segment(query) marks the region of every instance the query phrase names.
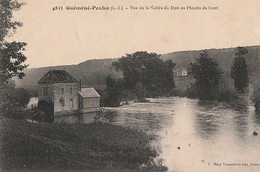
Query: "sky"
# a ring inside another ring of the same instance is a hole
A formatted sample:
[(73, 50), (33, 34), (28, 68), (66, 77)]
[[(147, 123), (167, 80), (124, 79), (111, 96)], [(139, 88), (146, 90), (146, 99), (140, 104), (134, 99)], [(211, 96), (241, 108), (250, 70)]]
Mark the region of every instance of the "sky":
[[(208, 49), (209, 48), (227, 48), (239, 46), (243, 46), (260, 45), (260, 0), (254, 0), (247, 1), (241, 0), (41, 0), (22, 0), (26, 3), (21, 10), (15, 13), (15, 20), (23, 22), (23, 27), (19, 28), (14, 36), (10, 40), (22, 41), (27, 43), (25, 54), (30, 68), (61, 65), (77, 64), (90, 59), (117, 58), (129, 53), (133, 53), (137, 51), (145, 51), (163, 54), (176, 51)], [(218, 6), (218, 10), (134, 10), (112, 11), (71, 11), (65, 10), (66, 6), (93, 6), (121, 6), (130, 8), (131, 5), (138, 7), (143, 6), (184, 6), (182, 7), (191, 6)], [(56, 6), (63, 6), (63, 11), (53, 11), (52, 8)]]

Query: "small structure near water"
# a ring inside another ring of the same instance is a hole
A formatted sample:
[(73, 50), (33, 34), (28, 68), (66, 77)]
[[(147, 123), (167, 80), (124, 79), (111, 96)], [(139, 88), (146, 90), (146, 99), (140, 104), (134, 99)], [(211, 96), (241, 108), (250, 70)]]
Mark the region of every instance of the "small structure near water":
[(52, 102), (54, 107), (53, 114), (54, 116), (61, 115), (65, 115), (90, 112), (98, 111), (100, 107), (100, 96), (94, 88), (81, 88), (81, 83), (77, 80), (65, 70), (49, 70), (38, 82), (38, 96), (39, 102), (42, 101)]
[(80, 113), (84, 113), (98, 111), (100, 107), (100, 97), (101, 97), (94, 88), (82, 88), (80, 89), (82, 90), (78, 91), (79, 95), (79, 109)]

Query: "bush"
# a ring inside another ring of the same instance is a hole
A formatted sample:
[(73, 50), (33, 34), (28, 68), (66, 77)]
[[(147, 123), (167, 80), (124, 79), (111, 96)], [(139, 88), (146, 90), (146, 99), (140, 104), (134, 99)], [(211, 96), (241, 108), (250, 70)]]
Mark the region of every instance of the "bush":
[(145, 102), (148, 100), (145, 99), (146, 95), (146, 90), (143, 86), (141, 82), (138, 82), (135, 87), (135, 92), (137, 97), (137, 101), (140, 102)]
[[(207, 100), (213, 100), (229, 102), (230, 101), (238, 98), (238, 97), (235, 92), (231, 91), (232, 90), (227, 90), (219, 92), (216, 89), (211, 95), (207, 96)], [(189, 88), (187, 88), (185, 92), (181, 92), (180, 90), (175, 90), (174, 95), (177, 96), (183, 97), (185, 96), (189, 98), (199, 98), (197, 86), (193, 85)]]
[(25, 107), (29, 102), (30, 99), (28, 91), (22, 88), (17, 88), (9, 87), (11, 88), (6, 88), (3, 90), (1, 90), (1, 98), (0, 96), (1, 109), (0, 111), (2, 115), (9, 118), (18, 119), (23, 119), (23, 115)]
[(40, 110), (44, 112), (44, 122), (53, 122), (54, 120), (54, 107), (53, 102), (49, 102), (45, 100), (41, 100), (38, 102), (38, 106), (39, 110)]
[(227, 91), (220, 92), (217, 96), (217, 100), (220, 101), (230, 101), (235, 99), (239, 97), (233, 92), (229, 90), (225, 90)]
[(122, 81), (120, 80), (116, 80), (110, 77), (107, 77), (106, 82), (107, 84), (102, 101), (103, 105), (105, 106), (112, 107), (116, 107), (120, 106), (120, 104), (122, 96), (123, 89), (122, 88)]
[(94, 118), (94, 123), (100, 123), (107, 124), (113, 122), (114, 117), (118, 116), (117, 115), (117, 113), (113, 111), (101, 108), (99, 113), (97, 113), (97, 114)]
[(29, 92), (29, 96), (32, 97), (38, 97), (38, 89), (36, 88), (27, 88), (25, 89)]
[(254, 104), (255, 108), (256, 111), (260, 111), (260, 98), (254, 102), (256, 103)]
[(188, 88), (186, 89), (186, 93), (185, 93), (188, 98), (198, 98), (199, 97), (198, 92), (198, 90), (196, 86), (194, 85), (192, 85), (191, 88)]

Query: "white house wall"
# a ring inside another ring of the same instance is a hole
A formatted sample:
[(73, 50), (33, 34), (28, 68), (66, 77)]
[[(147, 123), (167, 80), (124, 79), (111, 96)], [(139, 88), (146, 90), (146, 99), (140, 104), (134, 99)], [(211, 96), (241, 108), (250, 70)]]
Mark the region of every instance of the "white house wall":
[[(54, 114), (57, 115), (61, 115), (77, 113), (78, 111), (78, 94), (77, 92), (79, 87), (78, 83), (55, 83), (54, 86)], [(60, 102), (60, 98), (64, 100), (64, 105), (63, 107), (61, 102)], [(73, 102), (73, 107), (70, 106), (70, 100), (74, 101)], [(62, 88), (64, 88), (64, 93), (62, 93)], [(72, 87), (72, 95), (70, 90)]]

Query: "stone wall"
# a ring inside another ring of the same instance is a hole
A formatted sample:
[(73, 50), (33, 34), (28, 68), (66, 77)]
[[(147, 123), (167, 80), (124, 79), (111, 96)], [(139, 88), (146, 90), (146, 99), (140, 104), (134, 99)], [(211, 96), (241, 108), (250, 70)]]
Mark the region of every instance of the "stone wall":
[[(53, 93), (54, 95), (53, 89), (54, 91), (54, 86), (51, 82), (51, 84), (38, 84), (38, 100), (41, 101), (41, 100), (52, 101), (53, 103), (54, 97)], [(48, 88), (48, 94), (46, 95), (44, 95), (44, 88)]]
[[(78, 100), (78, 96), (79, 84), (77, 83), (55, 83), (54, 86), (54, 114), (57, 115), (61, 115), (77, 113), (78, 111), (78, 104), (79, 106)], [(64, 92), (62, 91), (64, 88)], [(64, 107), (63, 105), (64, 103)]]

